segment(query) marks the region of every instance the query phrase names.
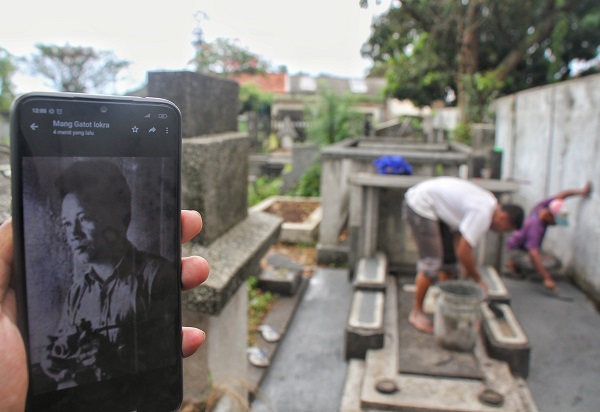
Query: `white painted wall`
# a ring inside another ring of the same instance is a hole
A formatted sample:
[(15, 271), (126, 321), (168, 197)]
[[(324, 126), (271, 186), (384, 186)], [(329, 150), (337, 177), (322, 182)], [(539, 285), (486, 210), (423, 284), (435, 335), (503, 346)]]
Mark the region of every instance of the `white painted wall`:
[(580, 188), (589, 180), (595, 189), (588, 201), (577, 197), (567, 199), (570, 224), (567, 228), (549, 227), (542, 247), (562, 260), (564, 266), (586, 290), (600, 301), (600, 161), (600, 75), (595, 75), (534, 89), (504, 97), (496, 101), (496, 146), (503, 148), (503, 179), (512, 178), (522, 183), (520, 190), (514, 199), (528, 211), (537, 201), (566, 189)]
[(458, 124), (459, 116), (459, 110), (455, 107), (448, 107), (446, 108), (439, 108), (433, 110), (433, 127), (440, 130), (451, 131), (455, 129)]

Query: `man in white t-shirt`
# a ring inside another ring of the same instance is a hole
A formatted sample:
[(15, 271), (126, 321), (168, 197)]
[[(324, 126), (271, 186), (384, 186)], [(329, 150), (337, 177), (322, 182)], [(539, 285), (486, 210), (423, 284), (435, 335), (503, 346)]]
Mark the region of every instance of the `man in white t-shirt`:
[(414, 305), (409, 316), (409, 322), (418, 330), (428, 333), (433, 333), (432, 322), (423, 311), (423, 302), (428, 289), (437, 279), (441, 281), (455, 277), (458, 262), (467, 275), (487, 290), (487, 286), (479, 274), (473, 250), (489, 229), (499, 232), (510, 231), (520, 228), (524, 215), (522, 208), (515, 205), (500, 205), (492, 193), (466, 180), (454, 177), (437, 177), (425, 181), (410, 188), (405, 195), (405, 206), (408, 220), (419, 250), (419, 259), (417, 263), (416, 288)]

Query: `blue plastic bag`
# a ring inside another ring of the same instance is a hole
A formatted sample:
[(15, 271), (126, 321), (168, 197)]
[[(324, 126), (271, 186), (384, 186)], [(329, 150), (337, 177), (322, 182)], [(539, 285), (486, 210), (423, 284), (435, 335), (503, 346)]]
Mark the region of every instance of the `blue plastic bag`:
[(401, 156), (386, 155), (388, 156), (382, 156), (374, 160), (373, 164), (377, 170), (379, 174), (410, 175), (412, 175), (413, 171), (411, 165)]

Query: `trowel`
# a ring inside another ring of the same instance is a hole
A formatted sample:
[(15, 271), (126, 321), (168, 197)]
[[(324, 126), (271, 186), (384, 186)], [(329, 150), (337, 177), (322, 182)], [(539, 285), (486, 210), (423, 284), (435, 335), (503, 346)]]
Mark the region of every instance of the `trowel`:
[(543, 292), (546, 295), (557, 299), (562, 301), (566, 301), (570, 302), (574, 300), (573, 296), (568, 295), (564, 294), (559, 290), (552, 291), (544, 287)]

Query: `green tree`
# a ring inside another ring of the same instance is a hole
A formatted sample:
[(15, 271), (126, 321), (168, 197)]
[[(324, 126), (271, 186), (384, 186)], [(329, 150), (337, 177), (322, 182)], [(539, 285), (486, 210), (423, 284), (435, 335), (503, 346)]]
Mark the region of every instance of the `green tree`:
[(9, 110), (11, 102), (12, 102), (15, 96), (14, 85), (11, 80), (12, 76), (17, 69), (14, 61), (14, 57), (6, 50), (0, 47), (0, 110), (5, 111)]
[(241, 46), (237, 40), (218, 38), (212, 43), (204, 40), (200, 31), (199, 37), (193, 43), (195, 50), (195, 55), (191, 62), (195, 67), (196, 71), (205, 73), (207, 72), (222, 75), (245, 73), (265, 73), (269, 68), (269, 64), (258, 55)]
[(273, 95), (270, 93), (264, 92), (256, 85), (251, 83), (247, 83), (240, 86), (239, 101), (240, 99), (240, 113), (244, 113), (248, 111), (259, 113), (268, 112), (269, 109), (273, 101)]
[(28, 61), (31, 71), (35, 75), (41, 75), (51, 82), (52, 87), (59, 91), (70, 92), (105, 92), (111, 84), (114, 84), (120, 71), (128, 67), (130, 62), (117, 59), (113, 52), (96, 50), (90, 47), (72, 46), (68, 44), (62, 46), (43, 44), (36, 44), (37, 52)]
[[(384, 72), (388, 79), (388, 92), (398, 98), (408, 98), (422, 105), (437, 99), (460, 106), (462, 122), (482, 121), (487, 104), (496, 96), (566, 79), (571, 76), (571, 62), (578, 60), (586, 61), (597, 58), (600, 44), (600, 8), (597, 0), (403, 0), (373, 23), (371, 37), (362, 49), (362, 54), (373, 59), (375, 71)], [(368, 0), (360, 0), (361, 6), (367, 6)]]
[(364, 123), (364, 115), (352, 111), (351, 107), (354, 100), (351, 95), (340, 95), (328, 90), (324, 90), (319, 93), (316, 104), (307, 106), (305, 110), (308, 123), (307, 137), (322, 146), (329, 145), (352, 136), (358, 136), (362, 134)]

